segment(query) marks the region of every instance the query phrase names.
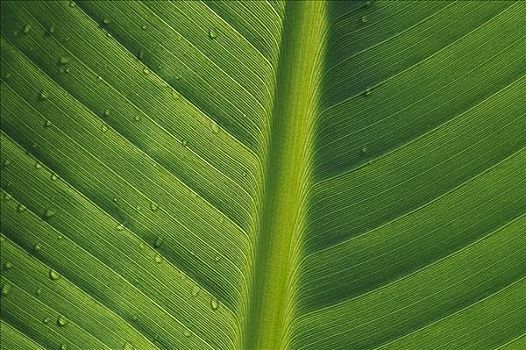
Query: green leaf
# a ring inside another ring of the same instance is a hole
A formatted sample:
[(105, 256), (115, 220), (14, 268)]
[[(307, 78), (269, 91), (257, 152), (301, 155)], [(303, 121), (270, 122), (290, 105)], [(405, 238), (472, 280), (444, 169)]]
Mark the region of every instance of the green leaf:
[(1, 349), (450, 349), (524, 349), (526, 344), (526, 133), (526, 3), (506, 1), (333, 1), (269, 1), (194, 1), (1, 1), (1, 11), (1, 344)]

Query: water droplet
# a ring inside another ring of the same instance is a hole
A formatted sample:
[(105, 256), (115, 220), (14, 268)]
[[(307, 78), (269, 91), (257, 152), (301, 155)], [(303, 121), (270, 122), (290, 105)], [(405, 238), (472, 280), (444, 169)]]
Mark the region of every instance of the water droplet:
[(103, 21), (104, 24), (110, 24), (111, 22), (109, 18), (104, 18)]
[(218, 125), (214, 122), (211, 122), (211, 129), (214, 134), (218, 134), (219, 130), (219, 129)]
[(59, 348), (59, 350), (67, 350), (67, 345), (64, 343), (62, 343)]
[(1, 293), (2, 295), (6, 295), (10, 293), (9, 292), (11, 288), (12, 287), (8, 284), (4, 284), (1, 288)]
[(62, 65), (68, 64), (70, 61), (70, 59), (69, 58), (65, 56), (61, 56), (58, 61), (59, 64)]
[(214, 28), (210, 28), (208, 34), (209, 38), (211, 39), (215, 39), (217, 36), (216, 30)]
[(134, 350), (134, 348), (131, 344), (127, 343), (125, 343), (123, 347), (123, 350)]
[(60, 274), (54, 270), (50, 269), (52, 270), (49, 270), (49, 277), (50, 279), (55, 281), (59, 279), (60, 279)]
[(44, 317), (46, 318), (43, 318), (42, 322), (45, 324), (47, 324), (52, 320), (48, 317)]
[(8, 159), (5, 159), (2, 163), (3, 166), (6, 167), (10, 165), (11, 163), (12, 162)]
[(121, 231), (124, 230), (125, 227), (124, 224), (120, 223), (117, 225), (115, 226), (117, 227), (115, 227), (117, 231)]
[(35, 292), (37, 295), (41, 295), (43, 292), (42, 288), (38, 287)]
[(103, 133), (107, 132), (108, 130), (108, 126), (106, 124), (102, 124), (100, 128)]
[(27, 209), (26, 208), (23, 204), (19, 203), (17, 207), (17, 211), (19, 212), (23, 212)]
[(4, 270), (8, 270), (12, 267), (12, 263), (8, 262), (5, 262), (4, 265)]
[(188, 141), (186, 140), (182, 140), (181, 143), (185, 148), (188, 144)]
[(56, 31), (56, 27), (55, 25), (51, 25), (48, 30), (48, 34), (51, 35), (55, 33)]
[(58, 178), (58, 176), (56, 174), (52, 173), (50, 177), (50, 178), (52, 181), (56, 181)]
[(49, 208), (45, 211), (44, 216), (45, 219), (50, 218), (56, 214), (56, 209), (52, 208)]
[(106, 117), (108, 117), (110, 115), (110, 111), (107, 109), (103, 112), (103, 116)]
[(41, 90), (38, 95), (38, 99), (42, 101), (47, 100), (48, 97), (47, 96), (44, 90)]
[(361, 17), (361, 22), (364, 23), (368, 22), (367, 21), (367, 18), (364, 16)]
[(157, 236), (155, 241), (154, 243), (154, 247), (157, 248), (161, 246), (163, 242), (163, 237), (159, 236)]
[(60, 315), (57, 320), (57, 324), (59, 327), (63, 327), (67, 325), (69, 321), (68, 320), (68, 319), (61, 315)]
[(134, 322), (135, 321), (139, 318), (134, 314), (131, 316), (131, 318)]
[(366, 153), (368, 151), (367, 146), (366, 148), (365, 146), (361, 148), (361, 152), (364, 153)]
[(98, 77), (97, 75), (97, 80), (100, 81), (104, 80), (103, 79), (100, 75)]
[(216, 262), (220, 261), (220, 257), (221, 259), (220, 255), (216, 255), (218, 256), (215, 256), (214, 261)]
[(214, 297), (212, 297), (210, 301), (210, 305), (212, 309), (213, 310), (217, 310), (218, 308), (218, 300)]
[(40, 243), (36, 243), (33, 248), (34, 248), (35, 251), (41, 251), (42, 249), (42, 245)]
[(44, 123), (44, 127), (47, 128), (49, 128), (52, 124), (50, 120), (46, 120)]
[(192, 296), (197, 297), (200, 291), (200, 290), (199, 286), (195, 285), (192, 288)]
[(36, 162), (34, 166), (36, 168), (34, 169), (38, 169), (42, 168), (42, 165), (38, 162)]
[(184, 332), (184, 336), (186, 337), (190, 337), (191, 336), (191, 332), (190, 331), (185, 329)]
[(146, 30), (147, 28), (146, 24), (144, 24), (141, 26), (142, 30)]
[(138, 56), (137, 54), (138, 59), (142, 59), (144, 56), (144, 52), (143, 51), (139, 51)]
[(156, 263), (160, 263), (158, 264), (162, 263), (163, 259), (161, 255), (160, 254), (156, 254), (154, 259)]
[(140, 115), (139, 117), (138, 115), (134, 117), (134, 121), (139, 122), (141, 120)]
[(74, 1), (70, 1), (69, 6), (71, 7), (75, 7), (75, 2)]
[(28, 34), (31, 30), (32, 28), (30, 24), (26, 24), (23, 28), (23, 31), (21, 31), (25, 34)]
[(143, 72), (146, 76), (147, 75), (150, 73), (149, 69), (145, 67), (144, 69), (143, 67)]

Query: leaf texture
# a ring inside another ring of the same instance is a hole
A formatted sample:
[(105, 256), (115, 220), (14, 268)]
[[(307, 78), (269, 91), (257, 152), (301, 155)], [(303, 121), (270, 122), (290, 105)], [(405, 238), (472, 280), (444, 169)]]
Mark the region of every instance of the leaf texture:
[(526, 3), (510, 1), (269, 1), (1, 1), (1, 34), (1, 349), (453, 349), (521, 349), (526, 347), (526, 235)]

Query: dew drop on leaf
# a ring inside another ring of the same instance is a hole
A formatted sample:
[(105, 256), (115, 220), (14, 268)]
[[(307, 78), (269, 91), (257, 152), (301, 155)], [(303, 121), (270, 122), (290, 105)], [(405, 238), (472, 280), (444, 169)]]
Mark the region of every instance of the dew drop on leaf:
[(12, 263), (8, 262), (5, 262), (3, 268), (4, 266), (4, 270), (8, 270), (12, 267)]
[(48, 317), (44, 317), (46, 318), (43, 318), (42, 322), (45, 324), (47, 324), (52, 320)]
[(5, 159), (2, 163), (3, 166), (6, 167), (10, 165), (11, 163), (12, 162), (8, 159)]
[(183, 334), (184, 334), (185, 337), (189, 337), (191, 336), (191, 332), (188, 330), (184, 330)]
[(17, 208), (17, 212), (23, 212), (27, 209), (26, 208), (23, 204), (19, 203), (21, 204), (18, 204)]
[(144, 24), (141, 26), (142, 30), (146, 30), (147, 28), (146, 24)]
[(42, 288), (38, 287), (35, 292), (37, 295), (41, 295), (43, 292)]
[(60, 315), (57, 320), (57, 324), (59, 327), (63, 327), (67, 325), (69, 321), (68, 320), (68, 319), (61, 315)]
[(42, 249), (42, 245), (40, 243), (36, 243), (33, 248), (34, 248), (35, 251), (41, 251)]
[(159, 236), (157, 236), (154, 242), (154, 247), (157, 248), (161, 246), (163, 242), (163, 237)]
[(111, 22), (112, 21), (108, 18), (104, 18), (103, 21), (104, 24), (110, 24)]
[(44, 218), (47, 219), (48, 219), (55, 215), (56, 214), (56, 210), (52, 208), (48, 208), (45, 212), (44, 214)]
[(62, 65), (68, 64), (70, 61), (70, 59), (69, 58), (65, 56), (61, 56), (58, 61), (59, 64)]
[(138, 115), (134, 117), (134, 121), (139, 122), (141, 120), (140, 115), (139, 117)]
[(150, 205), (150, 209), (153, 211), (155, 211), (159, 209), (158, 203), (157, 205), (155, 202), (151, 202)]
[(212, 297), (210, 301), (210, 305), (212, 309), (213, 310), (217, 310), (218, 308), (218, 300), (214, 297)]
[(55, 280), (55, 281), (59, 279), (60, 279), (60, 277), (59, 273), (54, 270), (51, 269), (49, 272), (49, 277), (51, 280)]
[(41, 90), (38, 95), (38, 99), (41, 101), (47, 100), (47, 96), (44, 90)]
[(361, 152), (364, 153), (366, 153), (368, 151), (367, 146), (366, 148), (365, 146), (361, 148)]
[(134, 350), (134, 348), (131, 344), (127, 343), (125, 343), (122, 349), (125, 350)]
[(218, 125), (214, 122), (212, 122), (211, 125), (211, 129), (214, 134), (218, 134), (219, 133), (219, 129)]
[(364, 16), (361, 17), (361, 22), (364, 23), (368, 22), (367, 21), (367, 18)]
[(145, 67), (144, 69), (143, 67), (143, 72), (146, 76), (147, 75), (150, 73), (149, 69)]
[(4, 284), (1, 288), (1, 293), (2, 295), (6, 295), (9, 294), (11, 287), (9, 284)]
[(49, 128), (52, 124), (50, 120), (46, 120), (44, 123), (44, 127), (47, 128)]
[(214, 28), (210, 28), (208, 34), (209, 38), (211, 39), (215, 39), (217, 36), (216, 30)]
[(55, 25), (51, 25), (48, 30), (48, 34), (51, 35), (55, 33), (56, 31), (56, 27)]
[(156, 263), (160, 264), (161, 262), (162, 264), (163, 259), (161, 255), (160, 254), (156, 254), (154, 259)]
[(102, 124), (100, 129), (101, 129), (102, 132), (105, 133), (108, 131), (108, 126), (106, 124)]
[(110, 111), (107, 109), (103, 112), (103, 116), (106, 117), (108, 117), (110, 115)]
[(42, 168), (42, 165), (38, 162), (36, 162), (34, 166), (36, 168), (34, 169), (38, 169)]
[(62, 343), (59, 348), (59, 350), (67, 350), (67, 347), (65, 343)]
[(56, 174), (52, 173), (50, 177), (50, 178), (52, 181), (56, 181), (58, 178), (58, 176)]
[(124, 230), (125, 226), (124, 228), (124, 224), (120, 223), (118, 225), (117, 224), (115, 228), (117, 231), (121, 231)]
[(182, 140), (181, 143), (185, 148), (188, 144), (188, 141), (186, 140)]
[(23, 31), (21, 31), (25, 34), (28, 34), (31, 30), (32, 28), (30, 24), (26, 24), (23, 28)]
[(199, 294), (200, 290), (199, 286), (195, 285), (192, 288), (192, 296), (196, 297)]

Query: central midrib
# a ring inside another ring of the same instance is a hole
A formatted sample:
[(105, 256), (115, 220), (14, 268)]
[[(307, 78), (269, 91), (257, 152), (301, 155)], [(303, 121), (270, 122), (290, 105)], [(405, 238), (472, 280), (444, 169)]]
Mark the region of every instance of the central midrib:
[(301, 246), (304, 216), (303, 209), (308, 190), (311, 170), (311, 141), (318, 99), (318, 87), (320, 67), (322, 63), (325, 27), (325, 1), (292, 1), (287, 3), (282, 42), (282, 48), (278, 70), (274, 105), (271, 124), (270, 150), (265, 170), (265, 192), (259, 237), (257, 245), (256, 267), (244, 349), (281, 349), (286, 347), (290, 322), (294, 309), (294, 271), (301, 253)]

